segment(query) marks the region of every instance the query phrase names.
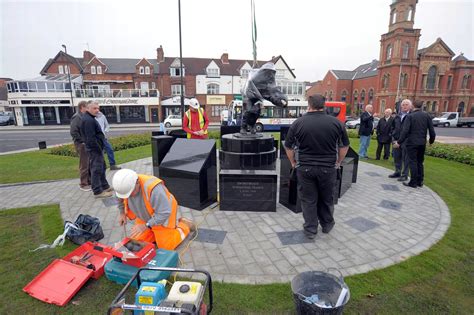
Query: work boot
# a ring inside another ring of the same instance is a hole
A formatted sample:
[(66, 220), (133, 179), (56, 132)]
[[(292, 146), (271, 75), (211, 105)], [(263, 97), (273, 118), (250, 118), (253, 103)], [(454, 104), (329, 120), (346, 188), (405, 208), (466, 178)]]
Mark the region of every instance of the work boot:
[(105, 198), (112, 197), (113, 194), (112, 191), (107, 191), (105, 190), (98, 194), (95, 194), (94, 197), (100, 199)]
[(182, 218), (179, 219), (178, 222), (182, 222), (184, 224), (189, 227), (190, 232), (192, 232), (196, 231), (196, 226), (194, 222), (190, 219), (182, 217)]
[(119, 170), (122, 168), (116, 165), (111, 165), (110, 168), (110, 170)]

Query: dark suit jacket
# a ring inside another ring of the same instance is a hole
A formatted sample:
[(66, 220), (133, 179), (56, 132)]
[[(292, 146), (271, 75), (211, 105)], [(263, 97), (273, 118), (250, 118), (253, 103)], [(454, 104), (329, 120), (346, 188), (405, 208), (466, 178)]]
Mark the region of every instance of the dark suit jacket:
[(367, 112), (366, 111), (361, 114), (360, 121), (359, 135), (366, 136), (370, 136), (372, 133), (373, 129), (373, 125), (374, 117)]
[(376, 129), (378, 142), (383, 143), (390, 143), (391, 141), (391, 131), (393, 118), (392, 120), (391, 116), (388, 120), (384, 117), (379, 120), (379, 121)]
[(426, 144), (427, 131), (429, 134), (429, 143), (432, 144), (435, 140), (436, 134), (433, 126), (431, 117), (427, 113), (417, 109), (412, 112), (404, 118), (401, 134), (398, 142), (403, 143), (408, 146), (411, 145), (422, 145)]

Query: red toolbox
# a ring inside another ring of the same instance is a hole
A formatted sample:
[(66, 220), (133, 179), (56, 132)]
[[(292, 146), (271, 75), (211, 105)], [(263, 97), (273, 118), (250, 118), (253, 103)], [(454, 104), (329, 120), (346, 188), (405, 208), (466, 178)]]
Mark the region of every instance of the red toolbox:
[(132, 266), (139, 268), (145, 266), (155, 257), (156, 251), (155, 244), (142, 241), (139, 241), (128, 238), (124, 238), (123, 240), (116, 244), (114, 249), (110, 247), (103, 249), (115, 257), (120, 258), (124, 264)]
[(61, 259), (56, 259), (49, 265), (28, 284), (22, 290), (37, 299), (48, 303), (63, 306), (69, 302), (69, 301), (91, 277), (97, 279), (104, 274), (104, 265), (112, 259), (113, 255), (103, 250), (109, 248), (99, 243), (86, 242), (82, 245)]

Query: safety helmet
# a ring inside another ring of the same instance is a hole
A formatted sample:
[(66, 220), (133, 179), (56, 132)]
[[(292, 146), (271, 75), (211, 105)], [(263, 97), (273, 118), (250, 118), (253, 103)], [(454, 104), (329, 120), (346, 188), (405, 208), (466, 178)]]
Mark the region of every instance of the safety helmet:
[(135, 187), (138, 177), (137, 173), (135, 171), (128, 169), (121, 169), (115, 173), (112, 181), (113, 187), (115, 191), (117, 197), (124, 199), (129, 197)]
[(193, 98), (189, 100), (189, 104), (192, 108), (197, 109), (199, 109), (200, 105), (198, 100), (195, 98)]

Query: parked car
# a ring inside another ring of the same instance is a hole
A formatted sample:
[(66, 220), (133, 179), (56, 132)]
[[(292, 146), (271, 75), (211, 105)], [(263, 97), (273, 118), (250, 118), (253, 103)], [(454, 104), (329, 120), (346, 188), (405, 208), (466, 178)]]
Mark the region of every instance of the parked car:
[(170, 115), (164, 120), (164, 124), (166, 128), (175, 127), (181, 127), (182, 125), (182, 120), (180, 115)]
[[(346, 122), (346, 128), (351, 129), (359, 129), (360, 125), (360, 118), (357, 118), (357, 119), (349, 121)], [(374, 128), (376, 128), (378, 124), (380, 118), (374, 117)]]
[(357, 119), (351, 116), (346, 116), (345, 121), (346, 124), (348, 121), (352, 121)]
[(13, 125), (15, 124), (15, 120), (13, 116), (13, 113), (7, 112), (0, 112), (0, 125), (3, 126), (12, 124)]

